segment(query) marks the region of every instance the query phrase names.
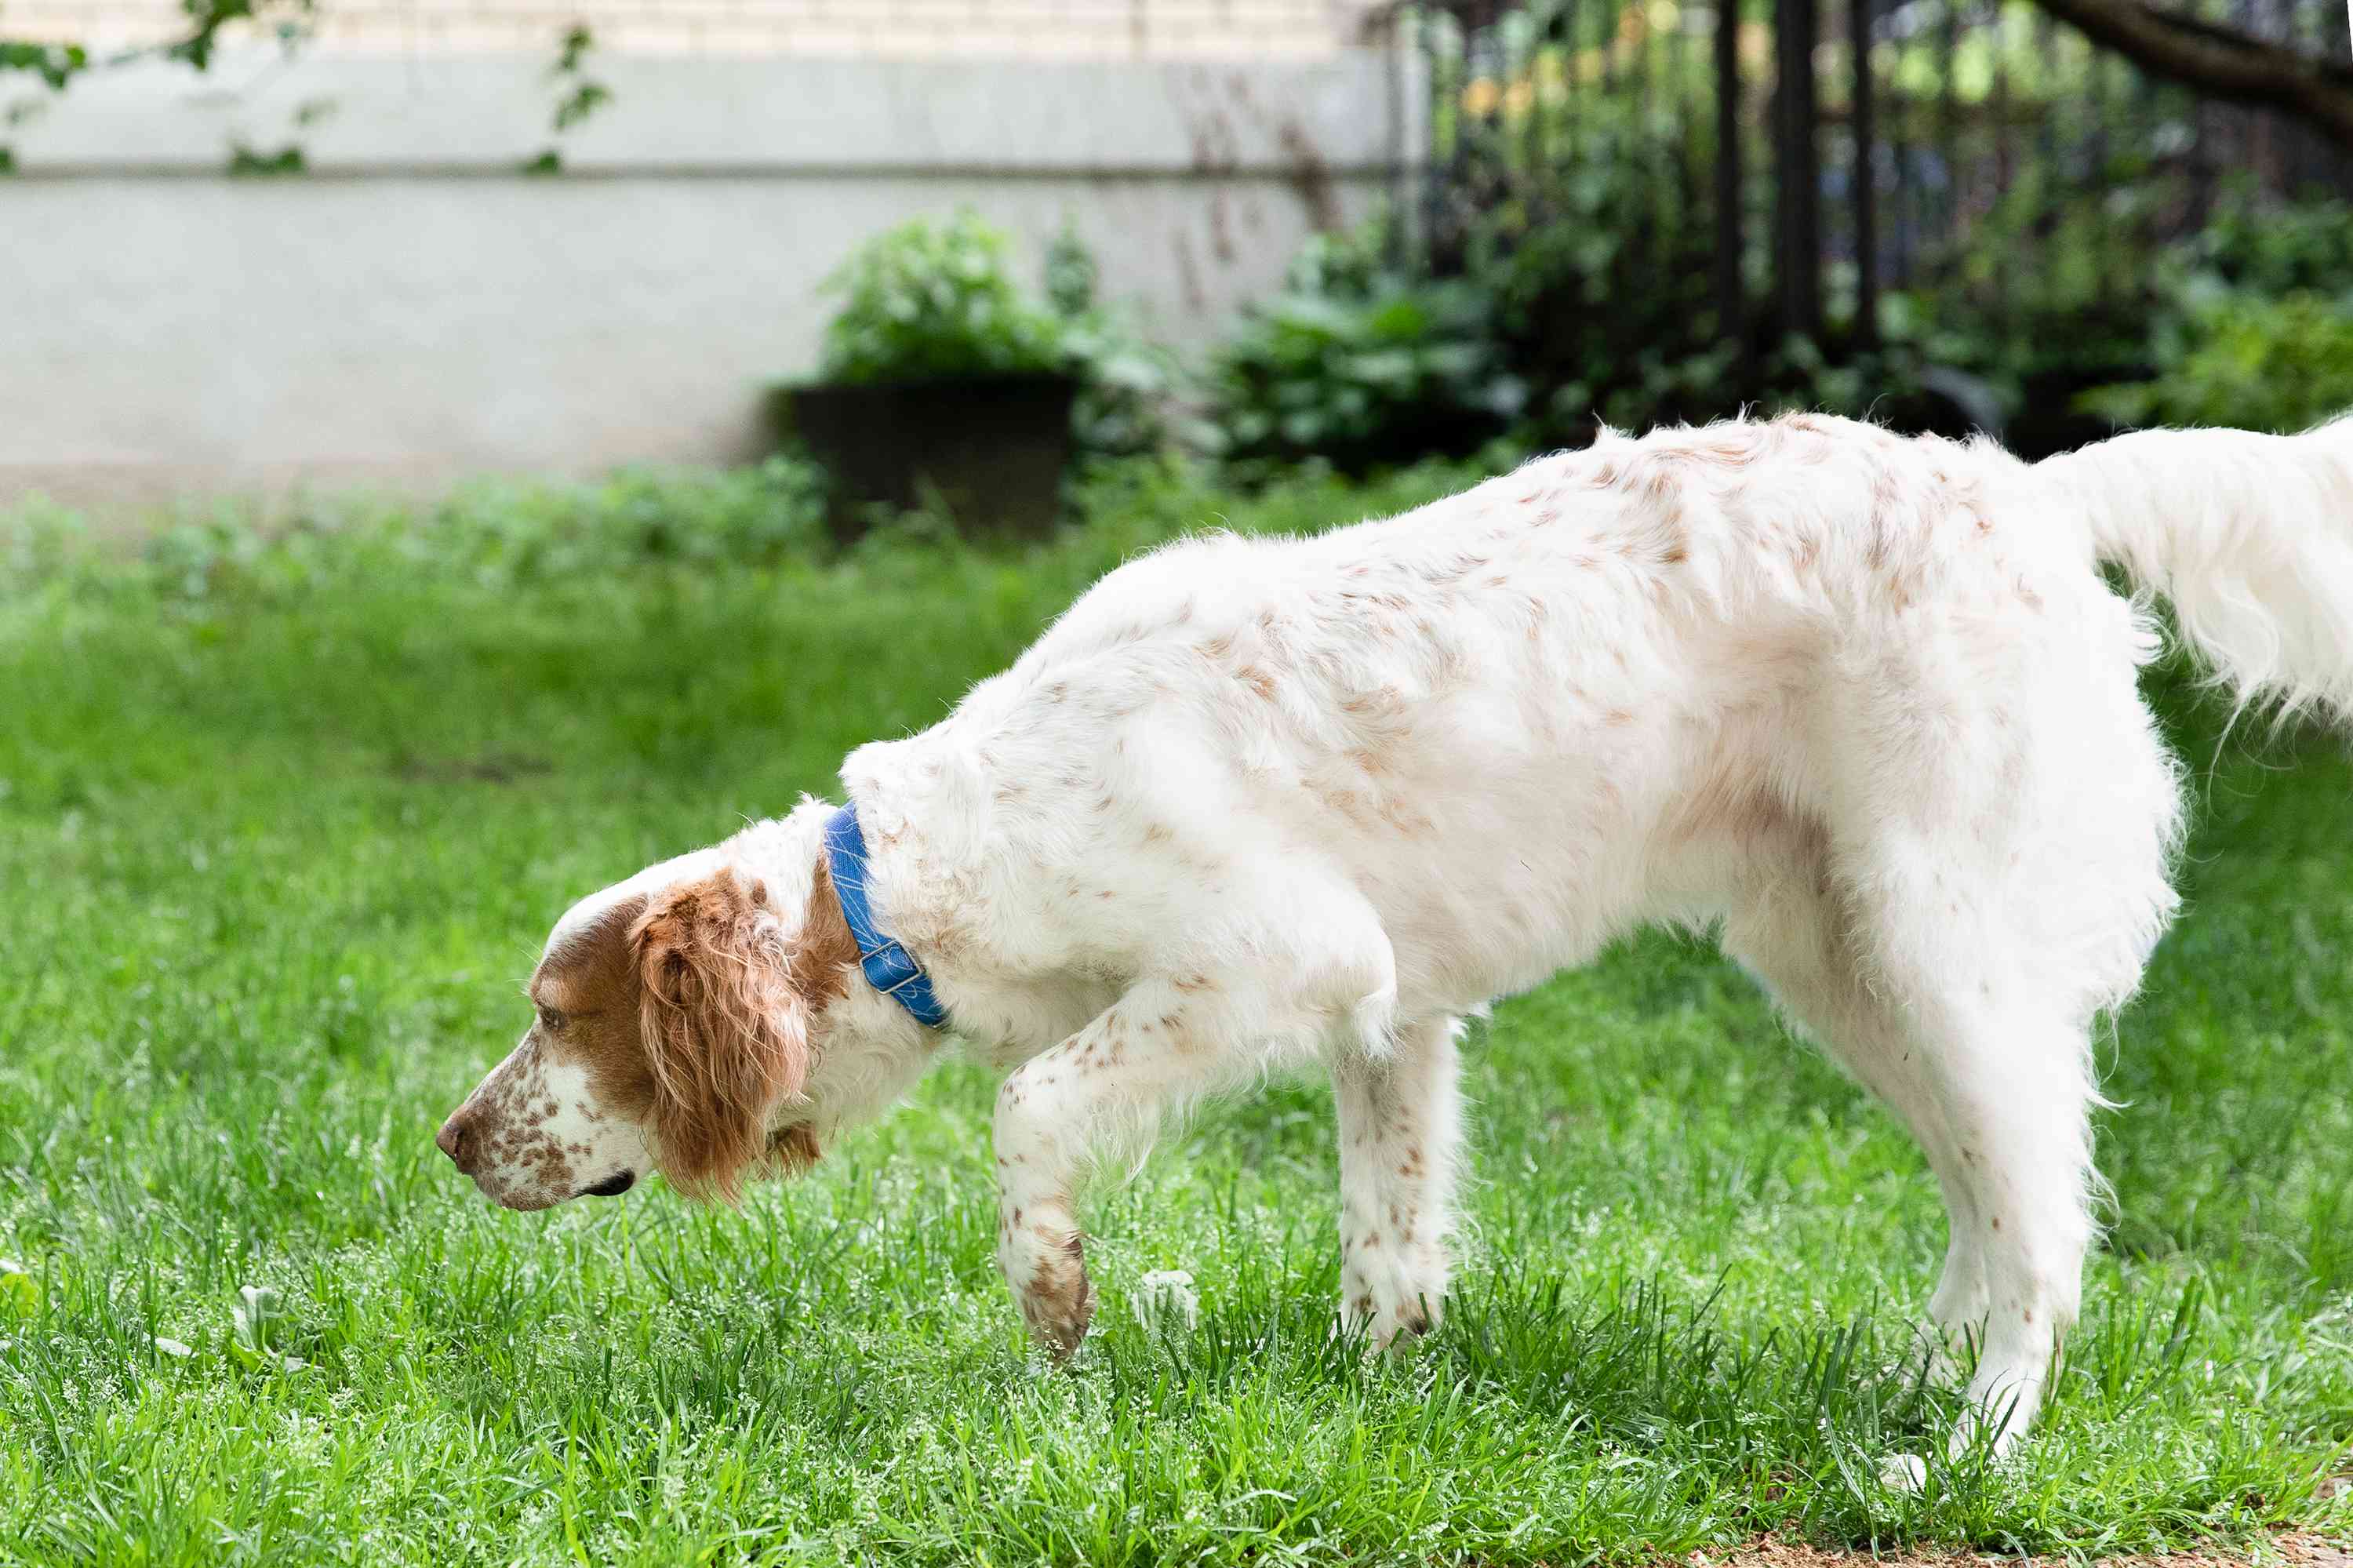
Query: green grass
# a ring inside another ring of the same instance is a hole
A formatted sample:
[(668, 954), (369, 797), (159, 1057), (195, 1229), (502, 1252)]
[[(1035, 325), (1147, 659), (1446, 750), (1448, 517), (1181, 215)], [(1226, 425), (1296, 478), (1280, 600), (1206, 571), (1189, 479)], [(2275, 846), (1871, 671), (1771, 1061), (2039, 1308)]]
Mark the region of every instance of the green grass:
[[(275, 546), (202, 527), (113, 563), (37, 524), (1, 548), (0, 791), (0, 1249), (26, 1276), (0, 1283), (0, 1562), (687, 1563), (706, 1561), (1566, 1563), (1718, 1547), (1771, 1529), (1826, 1542), (2102, 1552), (2251, 1539), (2284, 1522), (2353, 1533), (2328, 1485), (2353, 1445), (2353, 770), (2330, 746), (2215, 750), (2208, 717), (2176, 704), (2202, 780), (2186, 914), (2111, 1044), (2101, 1149), (2118, 1206), (2047, 1422), (2013, 1464), (1940, 1466), (1916, 1499), (1873, 1484), (1880, 1455), (1933, 1448), (1951, 1396), (1922, 1383), (1910, 1334), (1944, 1247), (1933, 1181), (1887, 1118), (1778, 1028), (1748, 983), (1702, 947), (1654, 936), (1500, 1009), (1469, 1051), (1478, 1174), (1460, 1289), (1446, 1330), (1401, 1357), (1368, 1363), (1329, 1334), (1338, 1276), (1329, 1096), (1310, 1085), (1216, 1108), (1166, 1138), (1141, 1178), (1090, 1202), (1102, 1329), (1069, 1372), (1031, 1355), (995, 1269), (987, 1078), (958, 1065), (801, 1181), (710, 1212), (661, 1190), (527, 1216), (490, 1208), (430, 1146), (434, 1127), (526, 1022), (516, 989), (551, 918), (576, 895), (829, 784), (849, 745), (930, 721), (1121, 551), (1218, 512), (1246, 526), (1299, 526), (1395, 506), (1460, 477), (1432, 470), (1370, 495), (1310, 478), (1244, 503), (1134, 470), (1096, 492), (1092, 531), (1019, 558), (923, 551), (899, 538), (818, 565), (775, 493), (687, 484), (473, 500), (426, 517), (347, 514)], [(1190, 1268), (1203, 1295), (1198, 1330), (1138, 1327), (1132, 1284), (1162, 1267)], [(279, 1310), (239, 1337), (241, 1287), (275, 1289)]]

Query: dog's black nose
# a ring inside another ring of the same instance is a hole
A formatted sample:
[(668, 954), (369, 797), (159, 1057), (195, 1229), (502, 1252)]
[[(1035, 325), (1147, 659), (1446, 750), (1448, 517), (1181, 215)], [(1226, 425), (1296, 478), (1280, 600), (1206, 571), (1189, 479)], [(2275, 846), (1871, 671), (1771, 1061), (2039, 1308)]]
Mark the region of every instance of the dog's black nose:
[(634, 1184), (636, 1178), (634, 1171), (624, 1171), (610, 1178), (584, 1189), (585, 1194), (604, 1197), (618, 1196), (628, 1191)]

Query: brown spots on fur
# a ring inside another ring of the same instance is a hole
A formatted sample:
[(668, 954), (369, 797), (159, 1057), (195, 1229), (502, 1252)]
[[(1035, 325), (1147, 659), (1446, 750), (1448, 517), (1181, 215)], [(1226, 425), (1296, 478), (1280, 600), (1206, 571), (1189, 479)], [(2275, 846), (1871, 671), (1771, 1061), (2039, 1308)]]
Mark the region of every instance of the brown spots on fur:
[(1236, 678), (1255, 692), (1262, 700), (1274, 701), (1276, 694), (1276, 683), (1271, 675), (1254, 665), (1245, 665), (1236, 673)]
[(1031, 1232), (1044, 1246), (1019, 1299), (1023, 1314), (1033, 1332), (1058, 1357), (1065, 1360), (1076, 1352), (1084, 1336), (1094, 1309), (1094, 1292), (1084, 1267), (1082, 1240), (1076, 1231), (1066, 1231), (1058, 1235), (1040, 1230)]

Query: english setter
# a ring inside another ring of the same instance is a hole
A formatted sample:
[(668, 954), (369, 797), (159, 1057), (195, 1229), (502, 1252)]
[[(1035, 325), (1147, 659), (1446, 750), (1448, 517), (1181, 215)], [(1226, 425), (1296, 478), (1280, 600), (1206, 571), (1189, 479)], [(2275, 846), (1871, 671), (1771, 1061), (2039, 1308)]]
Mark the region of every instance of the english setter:
[(839, 1128), (882, 1113), (957, 1035), (996, 1062), (1000, 1263), (1034, 1334), (1069, 1353), (1092, 1313), (1072, 1194), (1087, 1159), (1185, 1103), (1320, 1058), (1337, 1086), (1345, 1316), (1378, 1342), (1426, 1326), (1447, 1295), (1460, 1020), (1652, 921), (1711, 928), (1826, 1051), (1891, 1107), (1922, 1145), (1949, 1211), (1950, 1249), (1928, 1312), (1949, 1334), (1978, 1336), (1968, 1431), (2006, 1446), (2031, 1420), (2091, 1238), (2088, 1031), (2130, 994), (2177, 902), (2167, 874), (2181, 828), (2179, 777), (2135, 687), (2159, 639), (2144, 604), (2110, 591), (2103, 563), (2170, 598), (2182, 635), (2242, 699), (2342, 718), (2353, 710), (2353, 418), (2290, 439), (2219, 430), (2136, 433), (2030, 467), (1988, 443), (1903, 439), (1865, 424), (1805, 416), (1605, 438), (1406, 514), (1303, 538), (1193, 537), (1107, 575), (1020, 658), (924, 733), (854, 750), (840, 771), (849, 807), (814, 801), (585, 898), (557, 922), (531, 985), (537, 1021), (441, 1130), (438, 1142), (495, 1201), (521, 1210), (623, 1189), (651, 1168), (688, 1192), (731, 1196), (754, 1170), (806, 1165)]

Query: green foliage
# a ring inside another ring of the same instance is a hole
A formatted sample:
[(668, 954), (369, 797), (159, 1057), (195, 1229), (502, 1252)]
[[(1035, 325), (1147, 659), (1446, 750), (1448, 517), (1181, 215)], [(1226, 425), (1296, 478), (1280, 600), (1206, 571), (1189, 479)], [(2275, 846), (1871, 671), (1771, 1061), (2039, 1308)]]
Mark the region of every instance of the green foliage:
[(2179, 293), (2196, 287), (2192, 280), (2210, 279), (2225, 287), (2260, 295), (2284, 295), (2299, 291), (2338, 296), (2353, 289), (2353, 207), (2339, 199), (2316, 199), (2286, 204), (2267, 199), (2257, 190), (2244, 186), (2225, 196), (2204, 228), (2173, 248), (2168, 262), (2177, 277), (2171, 287)]
[(190, 22), (187, 30), (163, 49), (165, 57), (183, 60), (201, 71), (208, 69), (220, 30), (231, 22), (245, 20), (274, 32), (281, 45), (290, 48), (304, 36), (309, 22), (316, 12), (316, 0), (181, 0), (181, 9)]
[(2160, 370), (2153, 380), (2100, 387), (2084, 395), (2084, 406), (2120, 425), (2224, 425), (2290, 433), (2353, 409), (2353, 298), (2329, 298), (2301, 290), (2274, 299), (2236, 291), (2220, 291), (2189, 303), (2183, 320), (2167, 323), (2156, 344)]
[(552, 120), (553, 131), (559, 135), (573, 130), (612, 101), (613, 96), (608, 87), (586, 76), (586, 60), (596, 46), (593, 31), (586, 24), (575, 23), (568, 26), (561, 37), (557, 59), (551, 68), (550, 76), (559, 86), (559, 96)]
[(1313, 239), (1293, 268), (1283, 292), (1251, 310), (1236, 334), (1215, 351), (1208, 372), (1206, 434), (1211, 449), (1230, 461), (1257, 463), (1317, 458), (1349, 472), (1404, 461), (1426, 453), (1464, 453), (1501, 433), (1523, 408), (1525, 388), (1505, 367), (1488, 296), (1470, 281), (1419, 281), (1374, 261), (1364, 238)]
[[(812, 1173), (713, 1212), (649, 1182), (626, 1200), (523, 1216), (491, 1209), (430, 1145), (434, 1128), (522, 1026), (515, 984), (555, 916), (579, 894), (837, 784), (845, 750), (933, 721), (1111, 564), (1187, 527), (1308, 533), (1461, 489), (1478, 470), (1435, 464), (1355, 487), (1315, 471), (1240, 495), (1193, 464), (1106, 464), (1082, 482), (1079, 526), (1021, 552), (884, 541), (839, 556), (808, 529), (794, 469), (473, 490), (445, 506), (341, 503), (277, 533), (221, 524), (166, 546), (0, 526), (0, 1562), (616, 1563), (1558, 1564), (1721, 1557), (1762, 1535), (1894, 1556), (2258, 1552), (2279, 1527), (2345, 1537), (2353, 1502), (2327, 1495), (2353, 1435), (2352, 848), (2343, 829), (2353, 769), (2334, 746), (2221, 750), (2200, 709), (2171, 707), (2205, 800), (2184, 865), (2190, 906), (2100, 1054), (2115, 1108), (2097, 1119), (2116, 1208), (2040, 1432), (2002, 1465), (1932, 1458), (1929, 1492), (1899, 1498), (1870, 1479), (1889, 1451), (1936, 1454), (1953, 1396), (1923, 1375), (1913, 1325), (1947, 1250), (1934, 1174), (1890, 1116), (1781, 1029), (1755, 985), (1699, 943), (1651, 935), (1499, 1009), (1464, 1049), (1475, 1154), (1460, 1287), (1441, 1330), (1391, 1358), (1337, 1338), (1336, 1181), (1329, 1091), (1315, 1082), (1251, 1092), (1166, 1129), (1141, 1173), (1088, 1196), (1101, 1327), (1071, 1368), (1042, 1373), (996, 1271), (988, 1071), (951, 1061), (891, 1120), (837, 1140)], [(1198, 1328), (1134, 1320), (1141, 1278), (1189, 1267), (1203, 1298)]]
[[(1482, 215), (1469, 244), (1469, 275), (1495, 298), (1498, 327), (1512, 369), (1546, 394), (1535, 400), (1541, 439), (1550, 440), (1589, 435), (1596, 416), (1637, 429), (1671, 419), (1702, 419), (1735, 413), (1757, 390), (1735, 378), (1745, 356), (1721, 353), (1726, 335), (1719, 329), (1712, 211), (1684, 201), (1691, 182), (1704, 182), (1704, 161), (1694, 162), (1678, 179), (1666, 165), (1692, 154), (1676, 142), (1679, 120), (1643, 117), (1637, 103), (1604, 98), (1580, 132), (1576, 151), (1538, 189)], [(1762, 352), (1746, 355), (1749, 368), (1761, 366)]]
[(52, 90), (62, 90), (73, 78), (90, 66), (87, 48), (80, 45), (49, 44), (21, 40), (0, 39), (0, 72), (21, 70), (37, 75)]
[(350, 577), (388, 573), (408, 581), (443, 580), (501, 588), (567, 581), (675, 564), (751, 567), (823, 554), (826, 539), (822, 477), (807, 463), (779, 456), (742, 470), (627, 471), (594, 483), (481, 482), (431, 505), (356, 495), (311, 502), (289, 516), (265, 524), (237, 509), (160, 522), (129, 556), (111, 548), (79, 514), (31, 503), (0, 514), (0, 596), (49, 586), (111, 598), (127, 594), (194, 608), (313, 594), (348, 586)]
[(300, 175), (307, 171), (306, 155), (300, 146), (290, 144), (274, 153), (263, 153), (241, 143), (233, 145), (227, 171), (236, 177), (272, 177)]
[[(577, 21), (566, 26), (559, 37), (557, 55), (547, 74), (556, 94), (551, 119), (552, 134), (560, 137), (569, 133), (611, 103), (614, 96), (608, 87), (586, 75), (586, 63), (596, 44), (592, 28)], [(521, 172), (531, 176), (554, 176), (565, 171), (562, 150), (551, 145), (521, 164)]]
[(865, 242), (825, 284), (844, 302), (826, 331), (820, 367), (822, 380), (850, 384), (1070, 372), (1074, 363), (1062, 316), (1024, 298), (1010, 271), (1008, 238), (967, 208), (943, 221), (917, 217)]
[(844, 302), (827, 329), (819, 371), (821, 380), (853, 384), (1034, 375), (1068, 376), (1080, 384), (1072, 418), (1078, 449), (1088, 455), (1124, 455), (1152, 450), (1166, 439), (1163, 408), (1172, 380), (1167, 355), (1146, 344), (1096, 297), (1097, 266), (1082, 242), (1067, 229), (1048, 247), (1042, 302), (1029, 297), (1012, 277), (1009, 238), (967, 208), (942, 220), (916, 218), (869, 239), (826, 283)]
[(2157, 194), (2153, 187), (2131, 186), (2099, 197), (2052, 188), (2039, 164), (1974, 225), (1967, 249), (1926, 270), (1918, 286), (1883, 294), (1878, 325), (1884, 342), (1909, 349), (1921, 362), (1963, 370), (1987, 386), (2006, 418), (2039, 419), (2064, 408), (2084, 387), (2147, 372), (2150, 302), (2123, 281), (2144, 270), (2148, 241), (2140, 234)]
[[(290, 58), (309, 38), (318, 0), (179, 0), (185, 24), (180, 33), (159, 45), (120, 52), (100, 64), (119, 65), (154, 56), (185, 63), (200, 72), (209, 70), (223, 27), (243, 21), (275, 39), (282, 54)], [(570, 131), (612, 101), (608, 88), (585, 78), (582, 62), (593, 46), (593, 35), (586, 26), (575, 24), (564, 33), (552, 73), (564, 89), (554, 110), (554, 125), (558, 135)], [(75, 78), (96, 67), (85, 45), (0, 38), (0, 76), (14, 69), (36, 73), (54, 91), (63, 91)], [(304, 173), (307, 160), (300, 144), (290, 144), (274, 153), (264, 153), (240, 142), (233, 145), (227, 171), (236, 176), (280, 176)], [(311, 100), (296, 107), (295, 127), (306, 130), (333, 111), (332, 100)], [(561, 171), (561, 155), (551, 148), (523, 165), (523, 173), (550, 174)], [(17, 172), (14, 149), (0, 143), (0, 176)], [(30, 109), (22, 103), (11, 106), (5, 122), (13, 128)]]
[(1147, 342), (1097, 297), (1099, 269), (1092, 253), (1073, 231), (1066, 228), (1048, 247), (1043, 268), (1045, 299), (1060, 322), (1069, 365), (1082, 384), (1073, 409), (1074, 437), (1079, 451), (1091, 457), (1131, 456), (1154, 450), (1167, 443), (1166, 408), (1175, 377), (1169, 354)]
[(2084, 391), (2077, 406), (2118, 424), (2221, 424), (2285, 431), (2301, 429), (2353, 408), (2353, 207), (2337, 199), (2279, 204), (2249, 188), (2226, 197), (2205, 228), (2173, 246), (2160, 259), (2144, 320), (2147, 367), (2141, 376)]

